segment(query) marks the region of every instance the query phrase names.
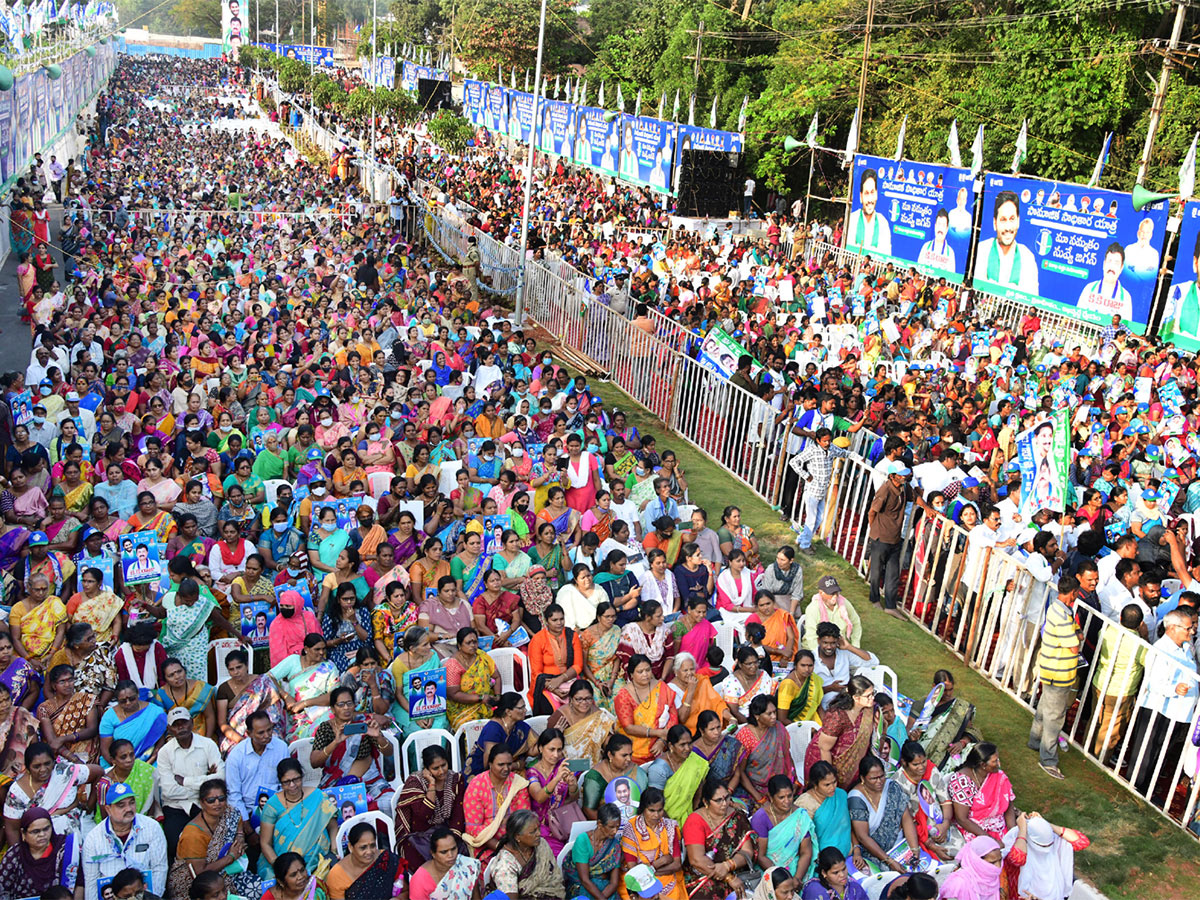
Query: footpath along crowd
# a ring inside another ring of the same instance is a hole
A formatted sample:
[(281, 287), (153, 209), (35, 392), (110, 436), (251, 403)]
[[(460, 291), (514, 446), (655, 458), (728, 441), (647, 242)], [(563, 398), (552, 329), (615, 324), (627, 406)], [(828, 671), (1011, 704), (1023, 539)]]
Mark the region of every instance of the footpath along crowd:
[[(1021, 810), (1001, 763), (1033, 765), (1019, 748), (996, 748), (945, 670), (911, 702), (877, 688), (878, 658), (863, 650), (863, 622), (834, 577), (806, 580), (796, 548), (765, 554), (735, 504), (709, 510), (693, 502), (680, 461), (509, 322), (460, 266), (412, 239), (396, 209), (371, 209), (356, 185), (312, 166), (276, 135), (220, 126), (220, 100), (171, 101), (166, 86), (240, 90), (248, 74), (221, 63), (123, 59), (102, 99), (58, 247), (33, 229), (34, 258), (18, 272), (35, 339), (27, 370), (4, 375), (0, 560), (8, 630), (0, 635), (0, 756), (7, 853), (0, 860), (0, 895), (17, 897), (366, 898), (597, 898), (916, 898), (1065, 900), (1085, 835)], [(584, 263), (602, 302), (646, 304), (699, 330), (724, 320), (766, 368), (742, 358), (732, 379), (795, 420), (786, 487), (811, 506), (828, 488), (834, 431), (875, 431), (878, 484), (872, 504), (874, 599), (896, 609), (898, 548), (910, 500), (928, 523), (949, 514), (969, 531), (969, 545), (1044, 560), (1043, 636), (1034, 664), (1043, 686), (1034, 740), (1051, 775), (1087, 644), (1073, 610), (1094, 604), (1195, 670), (1196, 575), (1192, 547), (1170, 513), (1193, 501), (1194, 458), (1171, 457), (1195, 430), (1191, 363), (1113, 327), (1096, 362), (1045, 343), (1034, 320), (1015, 333), (996, 326), (982, 356), (958, 299), (884, 270), (857, 278), (719, 233), (633, 248), (617, 221), (640, 195), (568, 174), (549, 176), (540, 205), (579, 191), (613, 235), (586, 238), (569, 221), (533, 252)], [(1119, 673), (1111, 717), (1165, 756), (1188, 737), (1196, 691), (1171, 673), (1144, 672), (1136, 641), (1096, 647), (1092, 665)], [(1078, 444), (1070, 512), (1018, 514), (1014, 442), (1062, 397)], [(444, 206), (465, 195), (509, 234), (518, 170), (491, 149), (453, 160), (415, 139), (392, 159), (410, 181), (438, 183)], [(890, 355), (924, 361), (896, 380), (873, 363)], [(896, 341), (870, 322), (910, 302)], [(45, 193), (40, 170), (18, 184), (17, 206)], [(1130, 396), (1143, 376), (1153, 381), (1145, 411)], [(1182, 388), (1178, 413), (1164, 409), (1168, 380)], [(779, 282), (791, 277), (795, 309), (781, 309)], [(1181, 581), (1176, 597), (1154, 593), (1168, 575)], [(812, 543), (812, 517), (801, 523), (800, 552)]]

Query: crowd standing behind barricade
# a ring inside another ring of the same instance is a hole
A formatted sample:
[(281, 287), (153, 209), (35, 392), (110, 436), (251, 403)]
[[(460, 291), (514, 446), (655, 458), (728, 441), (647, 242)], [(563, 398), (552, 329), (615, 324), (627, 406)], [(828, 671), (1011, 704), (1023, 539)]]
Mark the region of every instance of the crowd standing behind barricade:
[[(870, 509), (872, 600), (895, 612), (904, 538), (951, 518), (965, 530), (969, 554), (1017, 553), (1042, 585), (1016, 638), (1042, 688), (1029, 745), (1053, 778), (1067, 713), (1087, 702), (1107, 716), (1099, 750), (1116, 748), (1113, 730), (1152, 750), (1129, 775), (1147, 795), (1159, 787), (1155, 765), (1193, 738), (1195, 638), (1200, 572), (1181, 512), (1197, 509), (1193, 361), (1113, 324), (1094, 358), (1046, 339), (1035, 314), (1015, 329), (977, 321), (953, 290), (875, 266), (843, 272), (771, 240), (738, 243), (725, 233), (628, 239), (626, 229), (666, 223), (645, 193), (564, 171), (539, 180), (536, 258), (565, 260), (596, 280), (594, 295), (640, 319), (654, 309), (700, 335), (721, 321), (748, 349), (731, 380), (792, 419), (784, 510), (796, 511), (797, 547), (763, 548), (736, 505), (699, 507), (666, 435), (644, 435), (500, 312), (461, 267), (412, 240), (394, 209), (371, 210), (355, 184), (313, 166), (278, 137), (220, 126), (230, 108), (200, 89), (243, 90), (249, 74), (219, 62), (122, 60), (98, 106), (87, 157), (73, 162), (61, 245), (31, 221), (46, 187), (38, 170), (17, 185), (13, 234), (33, 247), (18, 276), (35, 343), (27, 369), (4, 376), (0, 565), (8, 630), (0, 633), (0, 784), (7, 851), (0, 860), (0, 896), (467, 900), (496, 890), (511, 898), (849, 898), (1066, 899), (1086, 836), (1023, 810), (1001, 763), (1032, 765), (1024, 747), (997, 748), (946, 670), (909, 700), (879, 690), (862, 620), (836, 579), (803, 573), (843, 434), (868, 429), (876, 482)], [(456, 160), (394, 134), (390, 162), (444, 210), (510, 242), (520, 206), (520, 171), (500, 153), (480, 150)], [(1069, 408), (1073, 443), (1066, 508), (1021, 509), (1015, 439), (1059, 407)], [(1147, 668), (1140, 642), (1100, 639), (1080, 609), (1102, 612), (1173, 660)], [(1088, 696), (1075, 696), (1086, 666), (1116, 673)], [(783, 309), (778, 284), (790, 278), (795, 303)]]

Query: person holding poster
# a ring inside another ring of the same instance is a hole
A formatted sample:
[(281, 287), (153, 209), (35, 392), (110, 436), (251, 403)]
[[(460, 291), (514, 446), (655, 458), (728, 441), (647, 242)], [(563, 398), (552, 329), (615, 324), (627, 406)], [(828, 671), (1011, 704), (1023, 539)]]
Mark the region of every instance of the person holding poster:
[(1133, 307), (1132, 296), (1120, 283), (1120, 277), (1125, 265), (1125, 252), (1120, 243), (1114, 241), (1107, 249), (1105, 254), (1101, 280), (1089, 282), (1078, 297), (1077, 308), (1109, 315), (1120, 315), (1123, 321), (1130, 322), (1133, 318)]
[(1041, 422), (1018, 437), (1018, 455), (1022, 475), (1020, 508), (1018, 514), (1023, 521), (1029, 521), (1039, 511), (1045, 509), (1060, 512), (1064, 509), (1064, 491), (1065, 471), (1058, 448), (1059, 440), (1056, 424), (1053, 420), (1048, 419)]
[(955, 271), (955, 252), (948, 242), (948, 236), (950, 228), (950, 221), (949, 214), (945, 208), (939, 208), (936, 214), (934, 224), (934, 238), (923, 245), (920, 251), (917, 265), (933, 267), (942, 270)]
[(1022, 293), (1038, 295), (1038, 265), (1034, 252), (1016, 240), (1020, 221), (1020, 201), (1016, 193), (1009, 191), (1000, 191), (994, 200), (993, 223), (995, 237), (982, 240), (978, 246), (976, 261), (976, 276), (1001, 287), (1011, 287)]
[(1197, 231), (1196, 238), (1192, 253), (1193, 280), (1173, 283), (1169, 291), (1162, 318), (1162, 337), (1168, 341), (1183, 338), (1195, 341), (1200, 339), (1200, 296), (1198, 296), (1197, 285), (1200, 278), (1200, 231)]
[(891, 235), (890, 222), (877, 210), (878, 197), (878, 177), (875, 169), (867, 167), (863, 170), (859, 177), (859, 193), (860, 207), (851, 217), (847, 247), (866, 253), (874, 252), (885, 255), (891, 255)]

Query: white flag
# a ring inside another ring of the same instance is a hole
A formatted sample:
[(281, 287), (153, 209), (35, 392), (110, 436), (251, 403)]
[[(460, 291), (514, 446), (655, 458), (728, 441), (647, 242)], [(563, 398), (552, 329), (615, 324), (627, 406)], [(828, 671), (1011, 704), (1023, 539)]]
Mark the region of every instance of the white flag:
[(896, 161), (903, 159), (903, 147), (906, 133), (907, 117), (905, 113), (897, 138), (897, 143), (894, 158)]
[(598, 106), (603, 109), (605, 108), (604, 90), (605, 84), (603, 80), (602, 81), (599, 89), (598, 102)]
[(695, 94), (693, 91), (689, 101), (688, 120), (687, 124), (690, 126), (694, 126), (695, 114)]
[(977, 179), (983, 170), (983, 156), (984, 126), (980, 124), (971, 148), (972, 155), (971, 176), (972, 180)]
[(660, 93), (660, 100), (657, 109), (656, 117), (658, 120), (662, 120), (664, 115), (666, 98), (665, 96), (665, 92)]
[(850, 127), (844, 153), (844, 164), (849, 166), (858, 147), (858, 112), (855, 110)]
[(530, 89), (530, 72), (527, 68), (525, 72), (524, 85), (524, 92), (528, 93)]
[(639, 87), (635, 102), (634, 117), (637, 118), (641, 116), (642, 97), (643, 95), (642, 89)]
[(746, 124), (749, 100), (748, 95), (744, 95), (743, 103), (742, 103), (739, 114), (738, 127), (738, 132), (744, 134), (746, 128)]
[(815, 150), (817, 146), (818, 136), (818, 112), (814, 110), (814, 115), (809, 127), (806, 137), (806, 143), (810, 150)]
[(680, 106), (680, 92), (677, 87), (674, 98), (672, 110), (671, 121), (676, 122), (678, 121)]
[(625, 109), (625, 104), (623, 96), (621, 83), (619, 81), (617, 87), (616, 105), (620, 112), (624, 113)]
[(1194, 196), (1196, 167), (1197, 143), (1200, 138), (1200, 132), (1194, 137), (1188, 152), (1179, 170), (1179, 194), (1183, 201), (1189, 200)]
[(1106, 136), (1092, 173), (1087, 184), (1088, 187), (1098, 187), (1108, 158), (1113, 135), (1110, 131)]
[(1012, 167), (1012, 175), (1018, 174), (1021, 164), (1025, 161), (1027, 154), (1027, 119), (1022, 122), (1021, 129), (1017, 137)]
[(950, 130), (947, 141), (947, 145), (950, 152), (951, 166), (958, 168), (962, 168), (962, 163), (960, 154), (959, 141), (957, 127), (957, 121), (955, 118), (950, 126)]
[(713, 97), (712, 105), (710, 111), (710, 128), (715, 129), (717, 126), (717, 108), (719, 95)]
[(556, 79), (554, 87), (554, 99), (561, 99), (561, 87), (560, 76), (556, 75)]

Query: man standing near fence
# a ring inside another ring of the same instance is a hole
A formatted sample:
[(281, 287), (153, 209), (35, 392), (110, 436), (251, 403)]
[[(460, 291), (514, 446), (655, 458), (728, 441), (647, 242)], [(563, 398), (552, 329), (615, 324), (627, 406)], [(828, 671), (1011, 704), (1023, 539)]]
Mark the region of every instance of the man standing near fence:
[(881, 601), (881, 584), (883, 589), (882, 601), (885, 611), (896, 618), (904, 618), (898, 609), (900, 559), (905, 513), (909, 503), (913, 500), (913, 492), (907, 481), (912, 472), (902, 461), (896, 460), (887, 465), (885, 482), (876, 492), (869, 508), (868, 515), (870, 546), (870, 599), (873, 604), (879, 605)]
[(1041, 691), (1028, 742), (1030, 748), (1039, 751), (1039, 766), (1053, 778), (1060, 780), (1066, 778), (1058, 767), (1059, 739), (1068, 711), (1075, 699), (1080, 659), (1082, 632), (1076, 621), (1073, 608), (1080, 585), (1075, 576), (1064, 576), (1058, 582), (1058, 597), (1048, 606), (1037, 662)]
[(832, 461), (835, 456), (845, 456), (845, 450), (832, 447), (832, 431), (828, 428), (818, 428), (813, 439), (808, 440), (805, 448), (790, 460), (789, 465), (804, 482), (799, 514), (792, 526), (798, 530), (797, 543), (799, 549), (809, 555), (813, 553), (811, 546), (814, 535), (821, 527), (824, 517), (832, 474)]
[(480, 299), (478, 281), (480, 274), (481, 258), (476, 237), (472, 236), (468, 238), (469, 246), (464, 261), (464, 274), (467, 279), (473, 302), (478, 303)]

